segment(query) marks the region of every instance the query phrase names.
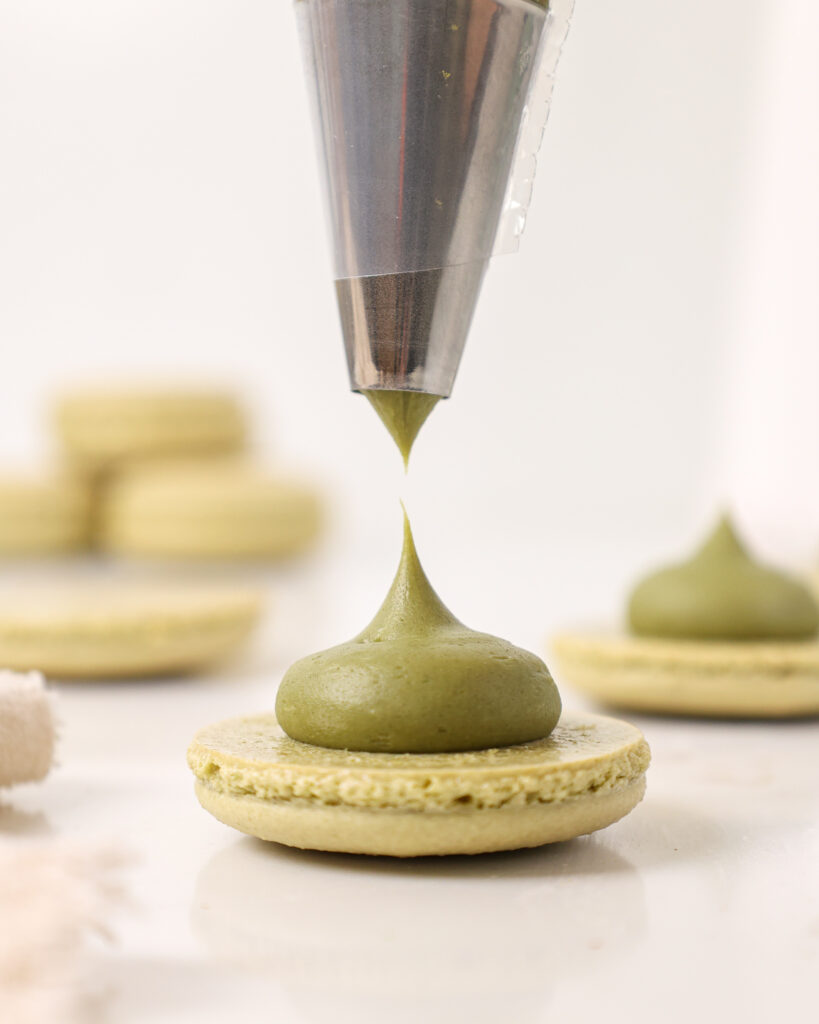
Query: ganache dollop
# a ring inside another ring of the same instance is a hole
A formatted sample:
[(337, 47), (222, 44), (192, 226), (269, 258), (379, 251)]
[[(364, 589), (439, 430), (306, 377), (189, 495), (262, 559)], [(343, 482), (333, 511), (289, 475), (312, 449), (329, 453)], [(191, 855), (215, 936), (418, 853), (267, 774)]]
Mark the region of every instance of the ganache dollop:
[(399, 567), (386, 599), (370, 625), (353, 640), (297, 661), (285, 674), (276, 701), (276, 716), (284, 731), (294, 739), (319, 746), (374, 752), (405, 753), (452, 752), (514, 745), (546, 737), (555, 727), (562, 709), (559, 694), (546, 665), (539, 657), (502, 639), (471, 630), (456, 619), (435, 593), (420, 564), (408, 521), (405, 514), (403, 548)]
[(758, 563), (752, 558), (728, 517), (723, 517), (707, 540), (689, 561), (659, 570), (638, 584), (631, 595), (628, 608), (628, 619), (631, 630), (638, 635), (685, 639), (739, 641), (764, 640), (801, 640), (813, 637), (819, 628), (819, 612), (816, 601), (807, 587), (786, 574)]

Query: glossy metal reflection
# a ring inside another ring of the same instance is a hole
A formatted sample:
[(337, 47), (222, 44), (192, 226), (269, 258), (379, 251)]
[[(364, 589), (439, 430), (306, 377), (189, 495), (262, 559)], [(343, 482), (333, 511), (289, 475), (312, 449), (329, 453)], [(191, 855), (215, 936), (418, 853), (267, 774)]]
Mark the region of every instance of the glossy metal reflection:
[(488, 259), (492, 255), (547, 13), (529, 0), (297, 0), (309, 79), (312, 85), (333, 242), (339, 306), (352, 387), (410, 389), (448, 396), (452, 386)]

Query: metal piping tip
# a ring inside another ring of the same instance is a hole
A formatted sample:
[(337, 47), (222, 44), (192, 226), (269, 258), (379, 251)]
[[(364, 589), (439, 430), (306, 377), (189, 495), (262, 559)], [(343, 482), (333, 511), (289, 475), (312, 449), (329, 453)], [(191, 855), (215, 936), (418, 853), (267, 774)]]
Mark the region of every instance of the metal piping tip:
[(341, 279), (336, 281), (336, 292), (352, 389), (357, 390), (408, 390), (448, 397), (452, 388), (483, 279), (486, 263), (482, 261), (434, 270)]
[(334, 248), (337, 296), (352, 387), (356, 390), (413, 390), (443, 396), (450, 395), (488, 260), (495, 250), (500, 217), (508, 198), (511, 172), (547, 17), (547, 8), (527, 0), (302, 0), (296, 5), (305, 47), (307, 77), (312, 89)]

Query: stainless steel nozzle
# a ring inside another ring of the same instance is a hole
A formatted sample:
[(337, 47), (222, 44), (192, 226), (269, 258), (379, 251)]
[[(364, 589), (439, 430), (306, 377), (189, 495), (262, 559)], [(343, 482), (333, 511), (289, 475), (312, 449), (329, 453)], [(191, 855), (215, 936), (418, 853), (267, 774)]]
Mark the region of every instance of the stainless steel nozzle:
[(356, 390), (379, 388), (415, 390), (446, 396), (451, 391), (488, 259), (492, 256), (548, 9), (528, 0), (297, 0), (314, 103), (334, 247), (337, 295), (352, 386)]

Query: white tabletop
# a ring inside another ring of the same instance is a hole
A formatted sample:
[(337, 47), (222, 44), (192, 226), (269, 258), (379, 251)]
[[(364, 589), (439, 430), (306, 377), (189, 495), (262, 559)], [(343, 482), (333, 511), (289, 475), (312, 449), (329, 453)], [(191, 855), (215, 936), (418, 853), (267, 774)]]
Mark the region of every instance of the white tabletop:
[[(537, 850), (479, 857), (401, 861), (299, 852), (241, 836), (210, 817), (197, 805), (183, 755), (196, 728), (225, 716), (271, 707), (283, 666), (307, 641), (287, 615), (310, 622), (311, 642), (326, 626), (298, 611), (299, 599), (317, 608), (327, 567), (309, 578), (278, 580), (278, 606), (255, 648), (242, 663), (205, 678), (168, 681), (58, 685), (62, 725), (59, 766), (44, 784), (19, 788), (2, 799), (0, 829), (16, 841), (65, 837), (82, 842), (113, 842), (134, 855), (124, 874), (130, 898), (111, 921), (116, 941), (93, 949), (95, 983), (104, 996), (105, 1019), (121, 1024), (255, 1024), (426, 1022), (592, 1022), (602, 1013), (612, 1022), (812, 1020), (819, 962), (819, 800), (819, 725), (815, 723), (716, 723), (628, 716), (645, 730), (653, 751), (646, 800), (626, 819), (591, 837)], [(362, 574), (357, 585), (373, 599), (372, 575)], [(584, 706), (564, 687), (565, 705)]]

